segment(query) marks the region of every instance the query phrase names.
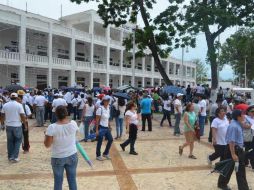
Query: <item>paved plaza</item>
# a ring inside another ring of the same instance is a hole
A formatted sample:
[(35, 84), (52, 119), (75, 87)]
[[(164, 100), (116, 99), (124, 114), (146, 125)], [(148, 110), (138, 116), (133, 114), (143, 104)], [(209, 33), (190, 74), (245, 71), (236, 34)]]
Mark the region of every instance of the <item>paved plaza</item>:
[[(80, 155), (77, 174), (78, 189), (101, 190), (174, 190), (209, 190), (217, 189), (217, 182), (218, 174), (213, 174), (209, 175), (211, 169), (208, 166), (206, 160), (207, 154), (213, 152), (212, 147), (207, 143), (207, 138), (202, 139), (200, 143), (195, 143), (194, 154), (198, 159), (192, 160), (188, 158), (188, 148), (185, 149), (181, 158), (178, 153), (178, 146), (184, 142), (184, 136), (176, 137), (173, 136), (173, 129), (168, 128), (166, 120), (163, 127), (159, 127), (158, 120), (162, 115), (155, 115), (153, 122), (153, 132), (143, 132), (139, 131), (136, 146), (136, 150), (139, 154), (138, 156), (128, 155), (129, 150), (122, 152), (119, 145), (127, 136), (121, 140), (115, 140), (111, 149), (111, 154), (112, 160), (100, 162), (95, 160), (95, 152), (96, 142), (81, 143), (87, 152), (94, 164), (94, 169), (90, 168)], [(16, 164), (10, 164), (7, 159), (6, 146), (6, 135), (2, 131), (0, 135), (0, 190), (42, 190), (53, 189), (53, 180), (52, 171), (50, 163), (50, 149), (46, 149), (43, 144), (45, 128), (30, 127), (30, 144), (31, 146), (29, 154), (20, 154), (20, 162)], [(253, 173), (250, 168), (247, 168), (247, 177), (250, 187), (254, 187)], [(234, 173), (229, 184), (233, 190), (237, 190), (235, 175)], [(67, 182), (65, 176), (64, 183), (64, 189), (68, 189)], [(30, 125), (36, 124), (34, 120), (30, 120)], [(113, 128), (113, 134), (115, 134), (115, 128)]]

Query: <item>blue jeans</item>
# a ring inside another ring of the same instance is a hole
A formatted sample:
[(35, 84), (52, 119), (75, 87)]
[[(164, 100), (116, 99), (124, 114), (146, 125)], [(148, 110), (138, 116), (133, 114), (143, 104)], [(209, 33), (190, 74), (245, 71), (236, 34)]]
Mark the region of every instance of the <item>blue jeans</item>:
[(8, 159), (17, 159), (19, 155), (19, 151), (22, 141), (22, 127), (14, 127), (8, 126), (6, 127), (7, 141)]
[(73, 120), (79, 119), (79, 115), (78, 108), (77, 107), (73, 107)]
[(105, 137), (108, 141), (104, 152), (103, 155), (108, 155), (109, 153), (110, 148), (113, 141), (113, 139), (110, 129), (107, 127), (100, 126), (98, 138), (96, 149), (96, 155), (97, 157), (101, 156), (101, 147), (104, 135)]
[(200, 136), (203, 136), (204, 135), (204, 131), (205, 123), (206, 116), (199, 116), (199, 122), (200, 132)]
[(91, 123), (94, 118), (93, 116), (87, 116), (86, 118), (85, 116), (84, 123), (84, 134), (85, 140), (87, 140), (89, 133), (89, 127)]
[(180, 127), (179, 129), (181, 117), (181, 113), (176, 113), (175, 116), (175, 122), (174, 131), (174, 135), (179, 134), (180, 134)]
[(77, 190), (76, 175), (76, 170), (78, 162), (78, 158), (77, 153), (74, 154), (68, 157), (62, 158), (51, 158), (51, 163), (53, 171), (54, 177), (54, 190), (62, 190), (63, 178), (64, 174), (64, 170), (65, 168), (68, 183), (69, 185), (69, 189), (72, 190)]
[(121, 137), (123, 132), (123, 118), (116, 117), (115, 119), (116, 127), (116, 131), (117, 137)]
[(43, 106), (37, 106), (36, 109), (36, 115), (37, 125), (41, 127), (44, 125), (44, 119), (45, 111), (45, 107)]

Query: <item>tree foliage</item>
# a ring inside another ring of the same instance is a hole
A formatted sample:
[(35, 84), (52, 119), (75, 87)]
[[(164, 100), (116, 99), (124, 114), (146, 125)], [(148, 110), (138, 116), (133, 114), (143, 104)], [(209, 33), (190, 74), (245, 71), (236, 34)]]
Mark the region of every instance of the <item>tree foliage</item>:
[(193, 61), (196, 65), (196, 80), (197, 84), (202, 84), (207, 80), (208, 70), (207, 65), (200, 60), (198, 59), (197, 59)]
[[(185, 3), (183, 6), (183, 27), (186, 32), (193, 35), (201, 32), (205, 34), (208, 49), (207, 56), (208, 61), (211, 65), (212, 87), (214, 89), (218, 87), (218, 78), (217, 74), (218, 66), (218, 53), (217, 49), (219, 44), (216, 42), (216, 38), (228, 28), (236, 25), (241, 26), (253, 26), (253, 20), (254, 16), (253, 12), (254, 6), (254, 0), (246, 0), (242, 1), (236, 0), (190, 0), (189, 3)], [(169, 1), (175, 1), (171, 0)]]
[(229, 38), (226, 41), (223, 45), (220, 57), (220, 63), (224, 64), (228, 64), (232, 66), (232, 67), (235, 72), (235, 74), (240, 76), (244, 74), (245, 72), (245, 60), (246, 58), (247, 68), (247, 78), (253, 81), (254, 77), (254, 30), (252, 29), (246, 29), (242, 28), (234, 34)]
[[(136, 44), (138, 48), (137, 56), (144, 56), (145, 50), (149, 49), (155, 61), (155, 63), (165, 82), (168, 85), (172, 84), (167, 75), (160, 61), (160, 57), (164, 58), (168, 56), (169, 54), (174, 48), (183, 47), (187, 45), (193, 47), (195, 46), (195, 40), (188, 33), (184, 32), (184, 27), (180, 24), (183, 18), (180, 8), (178, 5), (179, 3), (183, 3), (183, 0), (175, 0), (174, 2), (170, 0), (170, 6), (166, 7), (165, 10), (154, 18), (151, 17), (150, 12), (153, 8), (154, 4), (156, 4), (156, 0), (70, 0), (79, 4), (83, 2), (87, 3), (93, 1), (98, 2), (98, 13), (104, 22), (104, 26), (113, 25), (117, 26), (117, 27), (125, 25), (130, 22), (131, 23), (136, 23), (137, 15), (140, 14), (144, 24), (144, 28), (138, 28), (135, 30), (136, 40)], [(133, 47), (132, 42), (132, 35), (123, 41), (127, 51)]]

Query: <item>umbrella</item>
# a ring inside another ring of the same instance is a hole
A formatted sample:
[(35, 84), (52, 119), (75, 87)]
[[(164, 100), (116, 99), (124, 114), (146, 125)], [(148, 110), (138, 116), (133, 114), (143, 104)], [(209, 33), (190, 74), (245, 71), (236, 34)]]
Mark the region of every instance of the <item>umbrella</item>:
[(184, 94), (184, 91), (180, 88), (176, 86), (167, 86), (163, 88), (163, 92), (166, 93), (171, 94), (175, 94), (175, 95), (179, 93)]
[(82, 156), (86, 161), (91, 168), (93, 168), (93, 165), (89, 157), (86, 152), (78, 141), (76, 142), (76, 146)]
[(129, 97), (126, 93), (116, 92), (118, 93), (114, 93), (113, 96), (120, 98), (126, 99), (129, 100), (131, 99), (130, 96)]
[(106, 86), (104, 87), (103, 88), (104, 91), (108, 91), (112, 89), (111, 88)]
[(230, 159), (226, 159), (228, 160), (224, 160), (216, 163), (214, 169), (210, 172), (213, 173), (218, 173), (225, 177), (227, 176), (234, 165), (235, 164), (234, 160)]
[(25, 90), (22, 86), (14, 84), (12, 85), (5, 86), (7, 87), (4, 89), (10, 92), (18, 92), (16, 91), (21, 90), (25, 91)]

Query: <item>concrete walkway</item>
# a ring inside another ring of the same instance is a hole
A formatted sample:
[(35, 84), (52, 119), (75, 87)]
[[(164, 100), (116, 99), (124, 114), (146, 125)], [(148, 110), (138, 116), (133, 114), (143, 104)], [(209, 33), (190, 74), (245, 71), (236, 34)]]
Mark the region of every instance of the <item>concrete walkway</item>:
[[(214, 149), (207, 143), (207, 137), (203, 138), (200, 143), (195, 143), (194, 154), (198, 159), (194, 160), (188, 159), (188, 148), (185, 149), (181, 158), (178, 153), (178, 146), (184, 142), (184, 136), (176, 137), (173, 136), (173, 130), (169, 128), (165, 120), (164, 127), (159, 127), (159, 121), (162, 116), (155, 114), (153, 122), (153, 132), (138, 132), (138, 139), (136, 143), (136, 151), (140, 154), (137, 156), (129, 155), (127, 150), (123, 153), (119, 145), (127, 136), (125, 135), (122, 140), (114, 141), (111, 150), (111, 154), (112, 160), (100, 162), (95, 160), (95, 152), (96, 142), (81, 143), (94, 163), (94, 170), (89, 167), (80, 155), (77, 174), (77, 180), (79, 189), (99, 190), (160, 190), (209, 190), (217, 189), (217, 182), (218, 174), (214, 174), (208, 175), (211, 169), (207, 165), (206, 160), (207, 154), (212, 153)], [(45, 148), (43, 144), (44, 132), (45, 128), (30, 127), (30, 142), (31, 148), (29, 154), (20, 154), (20, 162), (16, 164), (10, 164), (7, 159), (6, 146), (6, 137), (5, 133), (0, 132), (0, 190), (44, 190), (53, 189), (53, 182), (52, 171), (50, 163), (50, 150)], [(253, 173), (250, 168), (247, 168), (247, 175), (250, 186), (254, 187)], [(234, 173), (229, 184), (232, 189), (237, 190), (235, 175)], [(65, 177), (64, 182), (64, 189), (69, 189)], [(31, 125), (36, 121), (32, 120), (28, 123)], [(115, 127), (113, 127), (113, 136), (115, 136)], [(81, 139), (80, 134), (77, 138)], [(104, 143), (102, 149), (106, 146)]]

